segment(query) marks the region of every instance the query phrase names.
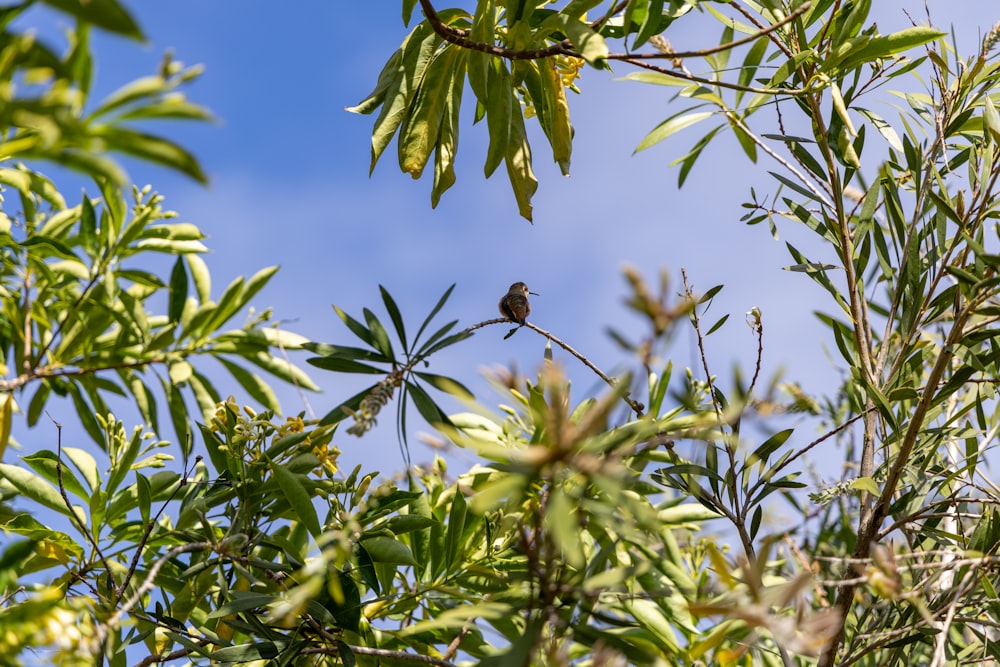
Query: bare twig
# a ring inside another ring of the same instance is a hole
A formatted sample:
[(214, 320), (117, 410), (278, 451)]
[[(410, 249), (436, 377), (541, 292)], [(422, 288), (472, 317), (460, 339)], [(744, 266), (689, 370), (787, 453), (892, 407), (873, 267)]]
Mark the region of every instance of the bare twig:
[[(524, 326), (529, 328), (544, 336), (561, 347), (574, 356), (589, 368), (611, 387), (617, 388), (617, 381), (609, 377), (587, 358), (569, 345), (548, 331), (534, 325), (527, 321)], [(644, 406), (631, 398), (627, 389), (622, 396), (622, 400), (626, 402), (639, 418), (644, 414)]]
[[(187, 477), (193, 474), (185, 469), (183, 478), (179, 479), (176, 486), (169, 496), (162, 504), (155, 516), (150, 518), (142, 537), (136, 546), (133, 557), (126, 575), (116, 590), (115, 606), (120, 602), (137, 568), (139, 560), (154, 528), (158, 525), (159, 519), (169, 503), (173, 500), (181, 488), (185, 485)], [(202, 460), (199, 455), (195, 461), (195, 465)]]
[(67, 508), (71, 520), (80, 532), (88, 541), (103, 564), (108, 577), (113, 578), (112, 570), (108, 561), (97, 542), (96, 537), (86, 526), (81, 518), (76, 514), (76, 510), (69, 499), (63, 479), (62, 443), (61, 445), (62, 424), (54, 419), (50, 414), (46, 413), (57, 429), (57, 459), (56, 463), (57, 473), (57, 482), (61, 497)]
[(144, 582), (129, 599), (119, 606), (117, 610), (102, 624), (98, 627), (96, 633), (99, 644), (103, 644), (110, 630), (118, 625), (120, 619), (139, 603), (146, 594), (154, 588), (156, 578), (161, 568), (169, 561), (181, 554), (194, 551), (210, 550), (216, 548), (212, 542), (195, 542), (174, 547), (158, 560), (150, 569)]

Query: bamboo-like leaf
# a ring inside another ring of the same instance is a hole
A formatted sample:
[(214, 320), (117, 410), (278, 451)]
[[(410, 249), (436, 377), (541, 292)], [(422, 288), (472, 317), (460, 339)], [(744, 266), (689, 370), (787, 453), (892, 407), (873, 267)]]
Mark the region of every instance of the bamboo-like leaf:
[(333, 305), (334, 310), (347, 327), (360, 339), (377, 350), (377, 346), (371, 332), (363, 325), (337, 306)]
[(409, 349), (405, 332), (404, 322), (397, 304), (387, 290), (381, 285), (379, 285), (380, 295), (392, 322), (395, 330), (405, 351)]
[(569, 566), (578, 569), (582, 569), (586, 562), (583, 546), (581, 542), (580, 518), (578, 514), (579, 505), (566, 494), (565, 487), (559, 486), (551, 491), (547, 508), (543, 518), (543, 522), (560, 551), (562, 557)]
[(386, 363), (391, 361), (389, 358), (377, 351), (347, 346), (341, 346), (311, 342), (304, 345), (305, 349), (310, 350), (324, 357), (328, 357), (355, 360), (361, 360)]
[(272, 388), (257, 375), (221, 357), (217, 357), (230, 373), (252, 398), (267, 408), (276, 412), (280, 412), (280, 404)]
[[(65, 516), (70, 516), (70, 512), (56, 488), (39, 477), (24, 469), (14, 465), (0, 463), (0, 479), (6, 480), (9, 485), (30, 500), (38, 503)], [(74, 510), (78, 518), (85, 522), (86, 518), (79, 506), (74, 506)]]
[(424, 419), (433, 426), (444, 424), (448, 424), (449, 420), (446, 414), (417, 383), (407, 382), (406, 387), (411, 398), (418, 411)]
[(90, 0), (86, 2), (82, 2), (71, 0), (42, 0), (46, 4), (108, 31), (114, 32), (138, 40), (146, 39), (138, 25), (124, 6), (115, 0)]
[[(58, 488), (59, 473), (59, 462), (55, 453), (47, 450), (42, 450), (21, 458), (24, 462), (55, 487)], [(61, 471), (63, 487), (66, 491), (84, 500), (89, 500), (91, 494), (82, 484), (71, 469), (63, 462)]]
[(469, 52), (463, 48), (458, 55), (457, 61), (452, 68), (451, 81), (444, 85), (445, 103), (442, 113), (439, 131), (435, 146), (435, 164), (431, 200), (432, 208), (436, 208), (442, 194), (455, 183), (454, 161), (458, 150), (459, 116), (462, 94), (464, 87), (464, 73)]
[(415, 372), (415, 375), (432, 386), (439, 390), (457, 397), (463, 400), (474, 400), (474, 395), (463, 384), (449, 377), (421, 372)]
[(682, 111), (662, 122), (648, 134), (635, 149), (634, 153), (640, 152), (662, 141), (668, 137), (686, 128), (713, 116), (714, 112), (693, 112)]
[(395, 359), (395, 357), (387, 331), (372, 311), (364, 307), (363, 313), (374, 343), (374, 347), (387, 358), (391, 361)]
[(97, 463), (93, 456), (85, 450), (73, 447), (63, 447), (63, 453), (74, 465), (83, 476), (91, 492), (96, 492), (100, 487), (101, 478)]
[(414, 339), (414, 347), (426, 328), (448, 300), (456, 285), (454, 282), (453, 284), (449, 286), (439, 299), (421, 325)]
[(161, 382), (167, 401), (168, 410), (178, 443), (185, 457), (190, 454), (190, 448), (191, 428), (186, 407), (179, 388), (161, 377)]
[(467, 504), (463, 495), (457, 494), (452, 502), (451, 508), (449, 513), (447, 530), (445, 535), (444, 548), (444, 559), (445, 571), (454, 565), (462, 562), (460, 550), (462, 537), (465, 531), (465, 526), (467, 519)]
[(118, 126), (102, 126), (93, 129), (94, 134), (105, 141), (109, 149), (138, 157), (176, 170), (203, 184), (208, 184), (208, 179), (195, 156), (175, 143), (157, 136)]
[(188, 294), (188, 278), (183, 261), (183, 256), (178, 256), (173, 268), (170, 281), (170, 287), (168, 305), (168, 316), (171, 322), (179, 322)]
[(205, 303), (211, 299), (211, 279), (210, 272), (205, 262), (199, 255), (193, 254), (187, 254), (182, 257), (184, 257), (200, 302)]
[[(468, 56), (467, 74), (470, 87), (478, 100), (485, 105), (493, 95), (488, 83), (491, 60), (494, 56), (478, 51), (469, 51)], [(475, 42), (490, 44), (494, 43), (496, 31), (495, 21), (496, 17), (495, 0), (477, 0), (477, 5), (470, 34), (470, 39)]]
[(650, 0), (643, 23), (640, 25), (639, 30), (633, 42), (632, 48), (637, 49), (643, 45), (653, 36), (659, 33), (661, 29), (660, 26), (663, 15), (663, 0)]
[(460, 56), (463, 49), (449, 44), (436, 53), (428, 66), (415, 98), (400, 127), (399, 148), (399, 163), (402, 170), (415, 178), (421, 175), (433, 149), (437, 142), (450, 88), (459, 64), (465, 62)]
[(577, 52), (591, 65), (601, 69), (605, 66), (609, 50), (604, 38), (586, 23), (575, 17), (568, 15), (565, 10), (546, 20), (566, 34), (573, 44)]
[[(0, 409), (0, 460), (2, 460), (3, 455), (9, 442), (12, 426), (13, 394), (8, 392), (3, 401), (3, 405)], [(36, 398), (41, 391), (42, 388), (41, 386), (36, 394)]]
[(311, 391), (320, 391), (320, 389), (305, 372), (283, 357), (277, 356), (262, 351), (254, 354), (243, 357), (280, 379), (299, 388)]
[(511, 118), (517, 101), (511, 88), (511, 79), (504, 60), (499, 58), (492, 58), (488, 64), (487, 83), (490, 94), (486, 104), (486, 116), (489, 141), (484, 169), (484, 174), (488, 179), (504, 160), (510, 140)]
[(376, 535), (369, 537), (362, 537), (359, 542), (369, 554), (374, 562), (401, 565), (417, 565), (409, 548), (406, 544), (394, 538), (382, 535)]
[(532, 218), (532, 209), (531, 200), (537, 188), (537, 182), (532, 169), (532, 161), (530, 145), (525, 130), (523, 116), (519, 106), (513, 105), (512, 109), (509, 139), (505, 159), (508, 175), (518, 206), (519, 214), (530, 222)]
[[(243, 663), (277, 658), (289, 643), (285, 641), (258, 641), (239, 645), (230, 646), (216, 650), (205, 656), (217, 663)], [(199, 647), (202, 652), (206, 649)], [(181, 635), (177, 635), (178, 641)]]
[(271, 461), (270, 467), (280, 490), (288, 502), (298, 521), (302, 523), (314, 538), (318, 537), (322, 531), (311, 496), (303, 483), (302, 476), (289, 471), (286, 467)]
[(983, 118), (985, 130), (992, 136), (995, 143), (1000, 143), (1000, 116), (990, 96), (986, 95), (983, 99), (984, 100), (983, 113)]
[(570, 120), (569, 108), (565, 90), (561, 77), (552, 58), (538, 62), (540, 90), (544, 103), (546, 122), (544, 126), (553, 152), (553, 159), (559, 165), (562, 175), (569, 176), (573, 131)]
[(892, 148), (900, 152), (904, 151), (902, 144), (898, 135), (892, 126), (879, 115), (870, 110), (858, 107), (853, 107), (857, 112), (864, 116), (889, 144)]
[(839, 58), (833, 59), (831, 64), (824, 63), (823, 70), (828, 72), (833, 71), (833, 65), (840, 71), (845, 72), (850, 71), (866, 63), (896, 55), (933, 41), (947, 34), (928, 26), (913, 26), (886, 36), (875, 37), (865, 42), (854, 44)]
[[(443, 348), (454, 344), (472, 336), (474, 333), (467, 331), (461, 331), (457, 333), (442, 339), (436, 342), (437, 338), (437, 333), (431, 337), (422, 349), (421, 354), (425, 356), (432, 354)], [(456, 323), (454, 322), (445, 325), (439, 332), (449, 329)]]

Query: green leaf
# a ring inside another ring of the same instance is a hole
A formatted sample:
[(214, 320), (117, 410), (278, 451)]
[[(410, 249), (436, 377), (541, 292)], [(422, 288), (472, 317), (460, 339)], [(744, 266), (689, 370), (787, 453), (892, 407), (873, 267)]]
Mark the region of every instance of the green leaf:
[(216, 357), (237, 381), (248, 393), (253, 398), (267, 408), (276, 412), (280, 412), (280, 405), (276, 395), (269, 385), (257, 375), (221, 357)]
[(851, 482), (850, 487), (854, 489), (867, 492), (877, 497), (881, 494), (881, 490), (875, 480), (870, 477), (859, 477)]
[(638, 33), (633, 41), (632, 49), (637, 49), (647, 42), (649, 38), (659, 33), (661, 29), (660, 24), (663, 17), (663, 0), (650, 0), (644, 21), (640, 26)]
[(419, 385), (411, 382), (406, 382), (406, 388), (413, 400), (414, 404), (421, 415), (431, 426), (449, 423), (447, 415), (430, 397)]
[(421, 325), (414, 340), (414, 346), (420, 338), (426, 328), (448, 300), (456, 285), (454, 282), (444, 292)]
[(417, 565), (409, 548), (402, 542), (394, 538), (382, 535), (377, 535), (370, 537), (362, 537), (358, 543), (368, 552), (374, 562), (401, 565)]
[(635, 149), (634, 153), (640, 152), (660, 142), (675, 133), (713, 116), (715, 112), (698, 112), (690, 113), (686, 111), (674, 115), (662, 122), (648, 134)]
[(436, 208), (442, 194), (456, 182), (454, 163), (458, 148), (459, 124), (459, 115), (465, 78), (464, 73), (469, 52), (463, 48), (453, 69), (451, 79), (444, 90), (445, 100), (437, 139), (435, 143), (435, 157), (434, 176), (431, 197), (432, 208)]
[(213, 662), (222, 663), (243, 663), (260, 660), (269, 660), (279, 656), (287, 644), (286, 642), (264, 641), (255, 642), (226, 647), (212, 652), (209, 656)]
[(138, 40), (146, 39), (138, 25), (126, 9), (117, 0), (42, 0), (44, 3), (103, 29), (113, 32)]
[(405, 350), (409, 349), (407, 343), (404, 324), (399, 308), (387, 290), (381, 285), (379, 285), (380, 293), (384, 304), (392, 322), (395, 330)]
[[(10, 486), (30, 500), (38, 503), (65, 516), (70, 516), (70, 512), (57, 489), (39, 477), (24, 469), (13, 465), (0, 463), (0, 477), (8, 482)], [(83, 521), (85, 517), (80, 507), (74, 507), (77, 517)]]
[(419, 372), (415, 372), (415, 375), (429, 384), (441, 391), (457, 397), (461, 400), (474, 400), (474, 396), (470, 390), (462, 384), (453, 378), (427, 373)]
[(283, 357), (272, 355), (262, 351), (256, 354), (245, 356), (246, 359), (280, 379), (299, 388), (311, 391), (320, 391), (320, 387), (315, 384), (308, 374), (294, 364)]
[(366, 327), (335, 305), (333, 305), (334, 310), (347, 327), (360, 339), (377, 350), (377, 346), (371, 332)]
[(100, 483), (101, 477), (97, 463), (93, 456), (85, 450), (73, 447), (63, 447), (62, 451), (80, 472), (83, 476), (91, 492), (97, 491), (100, 487)]
[(532, 218), (532, 209), (531, 200), (537, 189), (537, 180), (534, 175), (532, 167), (532, 159), (530, 146), (525, 129), (522, 112), (519, 106), (512, 105), (510, 129), (505, 159), (508, 175), (518, 206), (519, 214), (530, 222)]
[(785, 443), (794, 431), (794, 429), (787, 429), (778, 432), (771, 436), (754, 451), (748, 460), (748, 464), (753, 462), (757, 462), (763, 467), (767, 462), (772, 453)]
[(581, 534), (580, 518), (577, 513), (579, 504), (568, 496), (564, 487), (556, 487), (551, 493), (543, 521), (559, 550), (562, 558), (570, 566), (577, 569), (581, 569), (587, 564), (581, 539)]
[(375, 348), (391, 361), (395, 358), (390, 339), (384, 327), (373, 312), (364, 307), (363, 312)]
[(993, 138), (994, 142), (1000, 143), (1000, 115), (997, 110), (989, 95), (984, 96), (983, 117), (985, 128)]
[[(470, 86), (478, 100), (485, 105), (493, 93), (487, 84), (491, 60), (499, 60), (488, 54), (478, 51), (469, 51), (468, 56), (467, 74)], [(496, 30), (495, 22), (496, 18), (495, 0), (478, 0), (470, 33), (470, 39), (476, 42), (492, 44), (495, 40)]]
[(706, 337), (714, 332), (722, 326), (729, 319), (729, 314), (727, 313), (714, 323), (705, 334)]
[[(13, 394), (8, 392), (4, 400), (2, 408), (0, 408), (0, 460), (2, 460), (3, 455), (9, 442), (11, 432), (12, 424)], [(44, 387), (40, 387), (35, 396), (36, 398)]]
[(487, 74), (487, 83), (490, 95), (486, 103), (486, 115), (489, 143), (484, 168), (484, 174), (488, 179), (504, 160), (510, 142), (511, 118), (515, 107), (518, 103), (511, 88), (511, 79), (504, 60), (491, 57)]
[(211, 279), (210, 272), (204, 260), (199, 256), (195, 254), (187, 254), (183, 256), (186, 262), (189, 270), (200, 302), (204, 303), (210, 301), (211, 297)]
[(302, 523), (313, 537), (317, 538), (322, 532), (316, 511), (312, 502), (312, 498), (302, 481), (304, 476), (293, 473), (284, 466), (271, 461), (270, 468), (280, 489), (300, 523)]
[(570, 120), (569, 108), (565, 90), (560, 74), (555, 65), (555, 61), (549, 58), (538, 63), (540, 90), (544, 103), (535, 107), (546, 111), (539, 113), (539, 119), (544, 121), (543, 128), (552, 148), (554, 161), (559, 165), (562, 175), (568, 176), (570, 172), (570, 163), (572, 148), (573, 129)]
[(391, 361), (388, 357), (376, 351), (348, 346), (341, 346), (322, 343), (308, 342), (303, 345), (304, 348), (312, 351), (324, 357), (354, 360), (362, 360), (376, 362), (387, 363)]
[[(55, 453), (47, 450), (42, 450), (30, 455), (22, 457), (23, 461), (52, 484), (57, 486), (60, 473), (58, 460)], [(61, 473), (63, 488), (68, 492), (84, 500), (88, 500), (91, 496), (67, 465), (63, 461)]]
[(186, 405), (178, 387), (170, 382), (161, 378), (161, 384), (166, 395), (168, 411), (177, 437), (177, 441), (180, 446), (185, 457), (190, 453), (189, 446), (191, 434), (191, 428)]
[(864, 116), (889, 144), (892, 148), (899, 152), (903, 152), (903, 145), (898, 135), (892, 126), (877, 114), (867, 109), (858, 107), (854, 107), (857, 112)]
[(545, 22), (556, 27), (569, 37), (575, 48), (589, 64), (597, 68), (601, 68), (605, 66), (609, 50), (603, 37), (592, 29), (588, 24), (563, 12), (559, 12)]
[(188, 277), (184, 267), (183, 256), (178, 256), (173, 268), (170, 281), (170, 286), (168, 308), (168, 316), (171, 322), (179, 322), (188, 294)]
[(428, 65), (415, 98), (400, 127), (399, 147), (399, 164), (401, 169), (415, 178), (419, 178), (438, 139), (440, 129), (453, 79), (458, 75), (457, 70), (464, 60), (458, 56), (465, 50), (453, 45), (448, 45), (439, 50)]
[(462, 562), (460, 551), (462, 546), (461, 539), (465, 532), (467, 517), (467, 503), (463, 494), (456, 494), (453, 501), (449, 512), (448, 523), (444, 546), (444, 561), (446, 570), (454, 564)]
[(852, 70), (866, 63), (895, 55), (930, 42), (947, 34), (928, 26), (913, 26), (886, 36), (874, 37), (869, 40), (859, 39), (848, 42), (843, 52), (834, 55), (822, 65), (825, 72), (838, 71), (844, 72)]
[(144, 159), (176, 170), (203, 184), (208, 184), (208, 179), (195, 156), (175, 143), (157, 136), (118, 126), (101, 126), (93, 128), (93, 133), (105, 141), (107, 148)]
[(307, 359), (307, 363), (322, 369), (337, 372), (353, 373), (374, 374), (382, 375), (386, 374), (386, 370), (364, 364), (347, 359), (335, 357), (316, 357)]

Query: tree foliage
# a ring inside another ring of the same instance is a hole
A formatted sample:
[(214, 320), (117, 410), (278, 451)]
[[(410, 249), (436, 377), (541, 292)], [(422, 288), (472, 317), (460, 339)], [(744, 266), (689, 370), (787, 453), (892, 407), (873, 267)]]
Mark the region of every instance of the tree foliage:
[[(85, 112), (90, 62), (87, 24), (136, 35), (125, 9), (111, 0), (90, 4), (51, 3), (81, 21), (68, 55), (60, 60), (25, 35), (5, 34), (1, 60), (8, 85), (44, 73), (48, 88), (37, 99), (14, 96), (4, 121), (2, 181), (18, 200), (2, 210), (0, 449), (6, 448), (17, 409), (34, 425), (52, 395), (69, 395), (96, 447), (44, 449), (0, 464), (0, 525), (11, 539), (0, 556), (2, 654), (14, 657), (29, 646), (52, 646), (61, 662), (155, 663), (183, 658), (197, 663), (514, 665), (697, 664), (945, 665), (997, 661), (995, 568), (1000, 534), (997, 487), (985, 469), (997, 431), (998, 201), (1000, 126), (996, 27), (971, 56), (960, 56), (939, 29), (921, 25), (883, 36), (869, 18), (870, 2), (723, 3), (640, 0), (554, 3), (479, 0), (474, 13), (418, 2), (424, 15), (384, 67), (373, 93), (352, 110), (374, 114), (372, 167), (396, 136), (401, 169), (418, 177), (434, 155), (433, 204), (454, 181), (460, 106), (467, 84), (490, 139), (485, 173), (505, 164), (520, 212), (528, 218), (535, 187), (525, 118), (536, 117), (557, 163), (568, 171), (573, 137), (568, 100), (576, 68), (617, 61), (634, 68), (625, 78), (674, 93), (671, 112), (638, 146), (639, 150), (700, 129), (692, 149), (675, 160), (681, 184), (715, 138), (732, 132), (749, 160), (769, 163), (775, 189), (764, 197), (751, 190), (744, 223), (801, 226), (813, 233), (809, 245), (791, 246), (788, 279), (812, 279), (829, 298), (816, 314), (829, 329), (845, 381), (824, 396), (760, 377), (765, 320), (756, 308), (745, 316), (758, 344), (751, 370), (721, 379), (703, 345), (730, 315), (707, 317), (720, 286), (697, 294), (684, 274), (682, 295), (674, 298), (665, 272), (656, 290), (635, 271), (627, 271), (628, 303), (646, 325), (611, 336), (636, 358), (630, 373), (612, 378), (553, 332), (523, 325), (551, 343), (532, 378), (499, 372), (493, 379), (505, 402), (493, 413), (456, 380), (429, 372), (426, 366), (482, 328), (508, 321), (434, 324), (450, 289), (415, 327), (383, 287), (378, 308), (335, 312), (358, 344), (308, 342), (253, 315), (241, 329), (222, 331), (274, 272), (234, 280), (214, 302), (198, 229), (173, 221), (149, 189), (126, 190), (109, 150), (141, 156), (197, 177), (202, 173), (183, 148), (128, 127), (134, 118), (207, 117), (173, 90), (193, 74), (172, 64)], [(374, 470), (339, 471), (336, 441), (363, 436), (393, 401), (402, 438), (411, 408), (437, 429), (437, 446), (466, 448), (481, 462), (456, 473), (443, 458), (387, 479)], [(282, 353), (303, 348), (322, 372), (370, 375), (378, 381), (314, 421), (280, 416), (269, 385), (247, 363), (306, 389), (316, 385)], [(100, 194), (70, 207), (49, 178), (28, 165), (39, 158), (82, 169)], [(559, 344), (608, 383), (605, 393), (576, 400), (550, 351)], [(719, 44), (681, 54), (665, 41), (672, 30), (698, 18), (721, 24)], [(678, 373), (665, 358), (677, 327), (694, 328), (700, 364)], [(809, 470), (811, 455), (836, 443), (845, 457), (840, 484), (825, 487)], [(203, 363), (215, 357), (259, 409), (216, 392)], [(127, 396), (146, 422), (130, 430), (108, 410), (108, 395)], [(137, 260), (154, 252), (173, 260), (169, 276), (159, 276)], [(159, 441), (161, 408), (165, 405), (178, 441)], [(463, 399), (468, 409), (450, 414), (436, 398), (443, 392)], [(901, 102), (897, 118), (871, 110), (888, 95)], [(403, 20), (410, 23), (417, 1), (403, 0)]]

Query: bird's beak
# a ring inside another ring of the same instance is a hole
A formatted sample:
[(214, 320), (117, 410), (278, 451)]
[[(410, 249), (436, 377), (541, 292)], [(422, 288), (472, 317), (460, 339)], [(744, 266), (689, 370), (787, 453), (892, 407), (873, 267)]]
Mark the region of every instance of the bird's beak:
[(540, 295), (537, 293), (529, 291), (528, 294), (535, 295)]

